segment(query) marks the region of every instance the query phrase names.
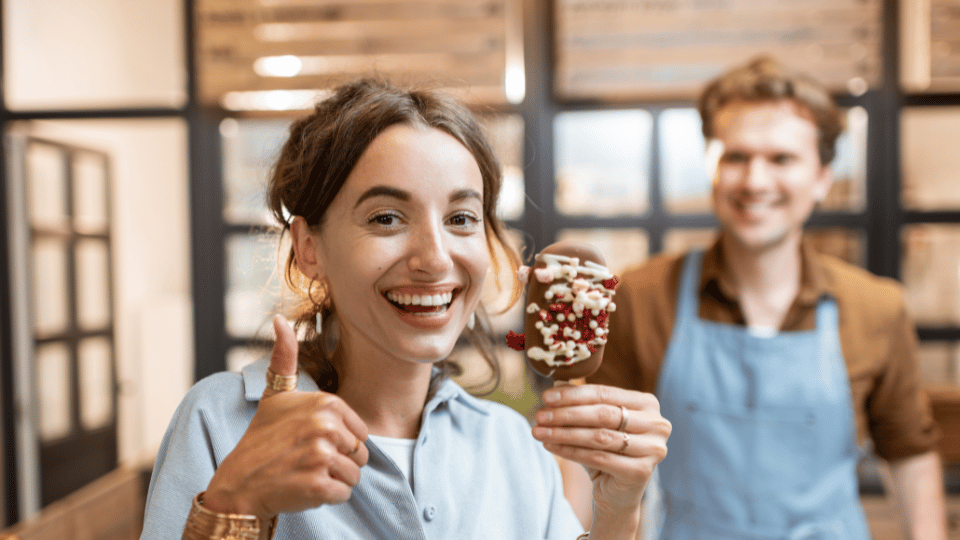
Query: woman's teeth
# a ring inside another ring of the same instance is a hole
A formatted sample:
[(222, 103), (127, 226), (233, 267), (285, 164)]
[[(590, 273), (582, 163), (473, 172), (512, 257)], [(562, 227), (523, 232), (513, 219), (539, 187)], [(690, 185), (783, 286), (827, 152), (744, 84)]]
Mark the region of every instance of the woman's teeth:
[(453, 296), (452, 292), (430, 295), (421, 295), (401, 294), (393, 292), (389, 292), (385, 295), (390, 301), (402, 306), (412, 305), (415, 306), (444, 306), (448, 304), (452, 301)]

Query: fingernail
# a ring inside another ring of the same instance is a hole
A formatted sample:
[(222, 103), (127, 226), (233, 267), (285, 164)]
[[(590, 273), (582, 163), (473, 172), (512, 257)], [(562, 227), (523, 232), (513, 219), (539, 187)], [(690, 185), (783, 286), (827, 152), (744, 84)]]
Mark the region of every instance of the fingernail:
[(549, 438), (552, 434), (552, 429), (538, 426), (533, 428), (533, 436), (537, 439)]
[(549, 411), (545, 411), (541, 410), (536, 414), (536, 418), (539, 423), (548, 423), (552, 422), (553, 418), (553, 413)]
[(559, 400), (560, 396), (559, 392), (555, 391), (548, 391), (543, 394), (543, 399), (545, 403), (553, 403)]

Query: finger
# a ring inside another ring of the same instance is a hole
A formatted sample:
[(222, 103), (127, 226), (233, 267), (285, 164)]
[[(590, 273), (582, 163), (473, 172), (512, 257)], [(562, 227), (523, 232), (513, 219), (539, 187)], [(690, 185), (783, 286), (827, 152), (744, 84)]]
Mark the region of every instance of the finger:
[[(273, 325), (275, 333), (275, 342), (271, 354), (269, 370), (278, 376), (284, 377), (297, 376), (297, 368), (298, 345), (295, 333), (291, 325), (283, 316), (278, 314), (273, 318)], [(269, 383), (263, 392), (263, 397), (269, 397), (283, 391), (274, 388)]]
[(566, 426), (575, 427), (598, 428), (631, 433), (656, 433), (666, 435), (670, 434), (670, 423), (658, 413), (648, 410), (631, 410), (625, 407), (601, 404), (537, 410), (534, 419), (539, 426), (559, 427)]
[[(560, 386), (549, 389), (544, 392), (542, 398), (545, 405), (552, 408), (599, 404), (607, 404), (615, 407), (622, 405), (628, 409), (639, 410), (652, 410), (659, 413), (659, 402), (653, 394), (602, 385), (570, 385)], [(619, 414), (617, 418), (619, 424)]]
[(304, 448), (300, 462), (300, 468), (313, 472), (321, 476), (325, 474), (336, 480), (340, 481), (351, 487), (356, 485), (359, 481), (360, 475), (360, 466), (337, 449), (328, 441), (320, 439)]
[[(368, 428), (366, 424), (353, 409), (340, 399), (336, 398), (329, 401), (329, 406), (339, 414), (346, 429), (354, 437), (348, 437), (343, 441), (345, 453), (349, 453), (356, 448), (356, 441), (360, 441), (360, 446), (363, 446), (367, 439), (369, 432)], [(363, 449), (358, 449), (357, 453), (366, 455), (365, 448)]]

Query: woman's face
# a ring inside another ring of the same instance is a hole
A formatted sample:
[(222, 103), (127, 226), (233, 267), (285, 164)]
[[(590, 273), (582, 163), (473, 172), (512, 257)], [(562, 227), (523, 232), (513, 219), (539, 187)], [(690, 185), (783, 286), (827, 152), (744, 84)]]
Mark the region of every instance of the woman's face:
[(347, 355), (385, 355), (421, 363), (429, 363), (446, 358), (477, 305), (489, 263), (483, 211), (483, 181), (475, 158), (459, 141), (441, 130), (420, 126), (396, 125), (382, 132), (364, 152), (326, 213), (315, 248), (320, 278), (327, 279), (340, 322), (342, 344)]

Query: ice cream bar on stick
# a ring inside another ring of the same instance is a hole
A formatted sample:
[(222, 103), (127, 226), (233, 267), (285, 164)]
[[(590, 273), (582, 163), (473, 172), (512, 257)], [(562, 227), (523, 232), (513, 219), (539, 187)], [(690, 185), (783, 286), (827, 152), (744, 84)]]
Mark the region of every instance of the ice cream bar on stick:
[(507, 344), (517, 350), (524, 351), (532, 368), (544, 376), (551, 377), (556, 384), (589, 376), (597, 370), (602, 360), (604, 346), (607, 341), (608, 317), (617, 308), (612, 300), (619, 279), (608, 270), (600, 252), (593, 245), (578, 242), (560, 241), (548, 246), (536, 255), (533, 268), (522, 266), (518, 277), (528, 283), (525, 310), (524, 334), (508, 333)]

